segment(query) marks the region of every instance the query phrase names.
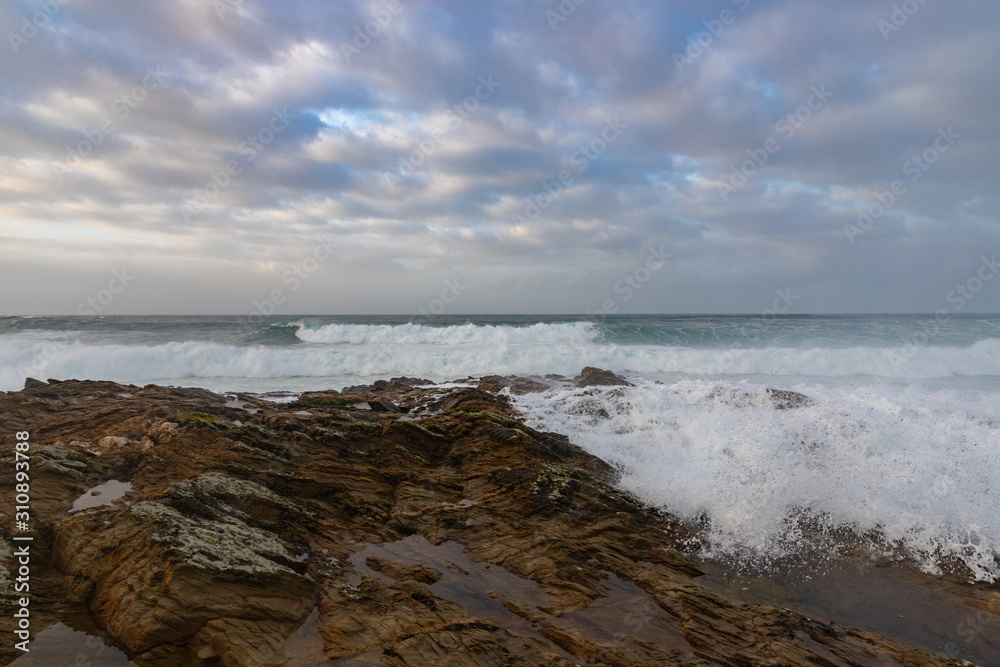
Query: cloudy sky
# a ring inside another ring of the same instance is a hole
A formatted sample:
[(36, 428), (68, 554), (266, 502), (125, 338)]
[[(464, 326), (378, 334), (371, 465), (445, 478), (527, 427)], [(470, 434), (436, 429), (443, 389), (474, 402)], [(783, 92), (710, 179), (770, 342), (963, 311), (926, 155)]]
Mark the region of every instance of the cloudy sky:
[(248, 313), (271, 299), (276, 313), (414, 313), (446, 292), (448, 313), (576, 313), (599, 310), (609, 300), (622, 312), (762, 312), (784, 293), (794, 312), (930, 312), (957, 307), (947, 297), (960, 284), (977, 289), (962, 307), (966, 312), (1000, 310), (1000, 280), (980, 282), (984, 262), (1000, 252), (1000, 4), (992, 0), (779, 0), (466, 0), (170, 0), (10, 0), (0, 5), (0, 314), (68, 314), (109, 286), (118, 293), (105, 313)]

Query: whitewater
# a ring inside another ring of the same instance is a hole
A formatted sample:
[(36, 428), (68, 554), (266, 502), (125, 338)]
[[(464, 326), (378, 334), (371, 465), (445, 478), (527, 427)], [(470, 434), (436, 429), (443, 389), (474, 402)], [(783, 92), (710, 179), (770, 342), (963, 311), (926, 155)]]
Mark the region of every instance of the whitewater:
[[(19, 390), (27, 377), (93, 379), (203, 387), (222, 392), (296, 392), (345, 386), (403, 375), (436, 382), (465, 380), (486, 375), (574, 375), (588, 365), (626, 375), (635, 386), (581, 389), (568, 386), (511, 398), (532, 426), (562, 433), (621, 471), (620, 486), (645, 502), (704, 527), (709, 542), (697, 546), (704, 555), (752, 564), (766, 570), (804, 553), (831, 553), (844, 546), (844, 534), (873, 552), (901, 554), (932, 572), (958, 562), (972, 580), (997, 581), (1000, 572), (1000, 316), (956, 316), (943, 323), (928, 315), (825, 317), (615, 317), (594, 321), (571, 317), (277, 317), (254, 326), (226, 317), (0, 318), (0, 390)], [(767, 397), (766, 388), (796, 391), (811, 399), (804, 407), (779, 411)]]

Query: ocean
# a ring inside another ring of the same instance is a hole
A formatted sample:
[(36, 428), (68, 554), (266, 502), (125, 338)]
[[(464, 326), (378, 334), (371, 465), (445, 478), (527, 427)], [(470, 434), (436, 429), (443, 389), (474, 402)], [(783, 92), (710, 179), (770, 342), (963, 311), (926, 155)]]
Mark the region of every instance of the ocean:
[[(621, 470), (621, 486), (648, 504), (704, 527), (705, 541), (691, 547), (706, 557), (752, 565), (761, 570), (858, 547), (916, 561), (931, 573), (958, 564), (972, 581), (1000, 580), (1000, 316), (968, 315), (946, 317), (882, 315), (876, 316), (611, 316), (595, 320), (570, 316), (404, 316), (272, 317), (250, 322), (234, 317), (0, 317), (0, 390), (19, 390), (27, 377), (115, 380), (123, 383), (198, 386), (221, 392), (296, 392), (349, 386), (402, 375), (442, 382), (494, 374), (574, 376), (586, 365), (608, 369), (628, 377), (636, 386), (581, 389), (569, 387), (511, 398), (533, 427), (560, 432)], [(769, 388), (801, 392), (812, 401), (803, 407), (778, 411), (764, 390)]]

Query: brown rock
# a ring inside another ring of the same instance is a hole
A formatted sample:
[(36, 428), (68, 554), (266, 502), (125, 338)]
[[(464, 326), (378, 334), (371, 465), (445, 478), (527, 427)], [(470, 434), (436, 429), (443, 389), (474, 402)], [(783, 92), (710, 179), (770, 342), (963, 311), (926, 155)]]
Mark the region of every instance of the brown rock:
[(634, 386), (629, 381), (613, 372), (592, 367), (585, 367), (578, 376), (573, 379), (574, 384), (578, 387), (603, 386)]
[(48, 386), (46, 382), (38, 380), (34, 378), (28, 377), (25, 381), (23, 389), (26, 391), (34, 389), (44, 388)]
[[(47, 576), (32, 580), (32, 627), (43, 628), (61, 619), (88, 617), (139, 665), (276, 666), (303, 655), (358, 659), (359, 664), (414, 665), (438, 664), (941, 665), (958, 664), (871, 633), (855, 631), (764, 604), (739, 604), (699, 583), (703, 567), (679, 550), (699, 537), (698, 529), (645, 507), (614, 487), (615, 470), (560, 436), (537, 431), (518, 421), (509, 401), (478, 388), (384, 390), (377, 400), (425, 401), (434, 409), (423, 419), (350, 407), (375, 398), (369, 394), (318, 392), (291, 406), (257, 403), (251, 413), (208, 391), (69, 381), (0, 396), (0, 426), (5, 432), (30, 427), (35, 439), (32, 483), (35, 529), (31, 566)], [(109, 478), (132, 483), (131, 502), (68, 513), (76, 497)], [(0, 485), (10, 506), (13, 467), (9, 458), (0, 464)], [(585, 368), (579, 379), (625, 382), (608, 372)], [(965, 587), (962, 594), (984, 602), (990, 596)], [(0, 554), (10, 554), (10, 540), (3, 537)], [(10, 611), (10, 599), (0, 598), (3, 614)]]
[(377, 412), (385, 412), (398, 413), (402, 412), (398, 406), (387, 400), (369, 400), (367, 402), (370, 410)]
[(390, 379), (387, 388), (396, 390), (412, 388), (418, 386), (425, 386), (437, 384), (431, 380), (420, 378), (414, 378), (403, 376), (401, 377), (395, 377)]
[(496, 393), (505, 388), (509, 388), (511, 393), (515, 395), (519, 395), (542, 392), (552, 388), (553, 385), (534, 379), (515, 376), (500, 376), (492, 375), (490, 376), (485, 376), (478, 382), (478, 388), (491, 393)]
[(432, 584), (441, 579), (442, 574), (437, 569), (417, 564), (402, 564), (393, 562), (384, 558), (370, 557), (366, 559), (366, 565), (373, 570), (384, 574), (395, 579), (405, 580), (410, 579), (426, 584)]
[(161, 645), (188, 642), (212, 619), (234, 619), (283, 622), (302, 621), (312, 607), (313, 585), (296, 570), (297, 564), (286, 543), (266, 528), (277, 529), (279, 515), (296, 516), (296, 508), (260, 485), (211, 472), (194, 480), (175, 483), (167, 494), (135, 504), (123, 511), (103, 509), (79, 512), (55, 526), (54, 565), (67, 574), (86, 577), (96, 584), (89, 607), (102, 624), (130, 650), (140, 654)]
[(431, 405), (433, 409), (444, 411), (457, 409), (472, 412), (483, 410), (491, 410), (499, 414), (507, 415), (512, 413), (509, 399), (503, 396), (497, 396), (477, 388), (461, 388), (451, 392)]

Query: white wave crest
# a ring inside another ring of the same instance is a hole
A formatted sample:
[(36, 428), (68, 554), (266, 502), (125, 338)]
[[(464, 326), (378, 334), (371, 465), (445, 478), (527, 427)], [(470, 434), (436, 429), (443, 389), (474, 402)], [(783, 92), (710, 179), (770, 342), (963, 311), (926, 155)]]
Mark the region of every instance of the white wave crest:
[(375, 344), (428, 345), (484, 345), (507, 344), (553, 344), (588, 341), (596, 335), (596, 327), (590, 322), (553, 323), (539, 323), (523, 327), (467, 324), (442, 327), (434, 327), (411, 323), (400, 325), (368, 325), (336, 324), (314, 327), (296, 323), (299, 329), (295, 335), (301, 340), (312, 343), (362, 345)]
[(635, 388), (567, 389), (514, 398), (534, 425), (569, 435), (574, 442), (623, 470), (622, 486), (643, 500), (691, 521), (708, 521), (712, 552), (741, 558), (753, 553), (764, 563), (780, 561), (809, 540), (795, 517), (822, 517), (827, 529), (845, 529), (857, 536), (877, 533), (934, 572), (943, 557), (962, 560), (977, 580), (1000, 580), (1000, 464), (1000, 407), (993, 392), (941, 390), (876, 383), (853, 387), (844, 384), (787, 386), (814, 399), (810, 406), (776, 411), (760, 386), (723, 381), (685, 380), (670, 384), (639, 383)]
[(329, 386), (336, 386), (340, 377), (417, 375), (438, 381), (487, 374), (576, 374), (584, 365), (660, 379), (678, 374), (701, 375), (769, 375), (823, 378), (866, 376), (893, 378), (929, 378), (1000, 375), (1000, 339), (983, 340), (969, 347), (880, 348), (872, 347), (798, 349), (771, 347), (727, 350), (640, 345), (616, 345), (599, 342), (597, 329), (588, 323), (521, 327), (488, 327), (469, 325), (455, 327), (335, 325), (315, 329), (301, 328), (297, 335), (311, 344), (284, 346), (239, 346), (200, 341), (173, 342), (155, 345), (135, 345), (83, 343), (66, 333), (50, 336), (18, 334), (0, 336), (0, 390), (20, 389), (26, 376), (148, 382), (194, 378), (330, 378)]

